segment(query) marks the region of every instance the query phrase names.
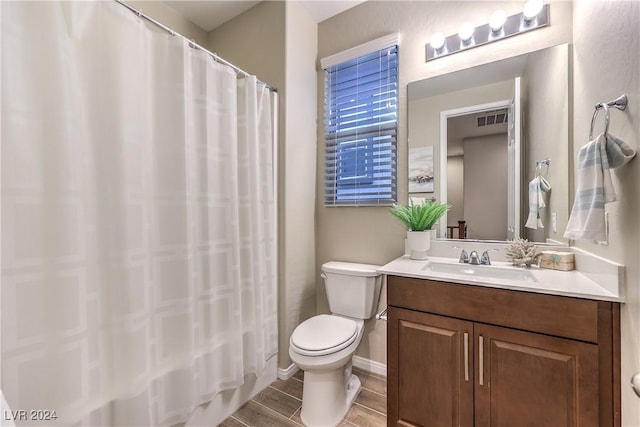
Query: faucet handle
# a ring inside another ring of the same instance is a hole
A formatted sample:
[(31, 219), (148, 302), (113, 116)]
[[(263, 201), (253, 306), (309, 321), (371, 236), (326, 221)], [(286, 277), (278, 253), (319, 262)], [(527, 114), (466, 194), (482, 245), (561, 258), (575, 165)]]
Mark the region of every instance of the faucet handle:
[(454, 249), (461, 249), (461, 253), (459, 259), (459, 263), (469, 263), (469, 256), (465, 250), (457, 246), (453, 246)]
[(500, 249), (495, 248), (493, 249), (485, 250), (482, 255), (480, 260), (480, 264), (483, 265), (491, 265), (489, 254), (490, 251), (497, 251)]

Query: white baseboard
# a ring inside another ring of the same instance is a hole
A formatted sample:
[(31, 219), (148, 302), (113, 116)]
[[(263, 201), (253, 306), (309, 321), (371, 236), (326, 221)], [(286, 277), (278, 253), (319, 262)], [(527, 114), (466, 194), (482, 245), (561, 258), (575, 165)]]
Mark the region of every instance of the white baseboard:
[(298, 372), (299, 369), (293, 362), (290, 366), (285, 369), (279, 368), (278, 367), (277, 376), (278, 378), (284, 381), (288, 380), (290, 378)]
[(353, 366), (360, 369), (365, 371), (387, 377), (387, 365), (358, 356), (353, 356)]

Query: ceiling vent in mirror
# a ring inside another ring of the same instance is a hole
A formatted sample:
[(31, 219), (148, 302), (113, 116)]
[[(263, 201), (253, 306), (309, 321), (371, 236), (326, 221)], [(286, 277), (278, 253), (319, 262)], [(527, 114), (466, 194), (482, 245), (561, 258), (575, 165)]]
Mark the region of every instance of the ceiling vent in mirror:
[(476, 118), (477, 122), (477, 127), (481, 127), (489, 125), (499, 124), (506, 123), (508, 115), (507, 110), (499, 110), (495, 111), (486, 112)]

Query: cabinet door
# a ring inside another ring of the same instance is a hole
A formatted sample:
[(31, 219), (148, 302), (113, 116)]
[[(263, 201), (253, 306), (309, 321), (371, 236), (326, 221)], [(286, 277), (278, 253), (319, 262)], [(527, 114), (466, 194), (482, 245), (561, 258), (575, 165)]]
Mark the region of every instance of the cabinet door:
[(475, 410), (476, 423), (478, 427), (490, 426), (494, 427), (589, 426), (599, 426), (598, 411), (599, 402), (598, 389), (598, 345), (476, 323), (474, 327), (477, 350), (474, 357), (476, 369)]
[(473, 426), (473, 323), (456, 319), (390, 307), (388, 313), (388, 425), (417, 426)]

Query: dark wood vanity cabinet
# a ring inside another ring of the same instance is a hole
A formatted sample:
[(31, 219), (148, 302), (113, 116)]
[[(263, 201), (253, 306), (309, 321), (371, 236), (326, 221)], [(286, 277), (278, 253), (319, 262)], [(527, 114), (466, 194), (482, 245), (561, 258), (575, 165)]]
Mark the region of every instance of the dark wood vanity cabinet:
[(614, 426), (620, 426), (619, 304), (615, 303), (390, 276), (388, 282), (388, 426), (503, 426), (507, 427)]

